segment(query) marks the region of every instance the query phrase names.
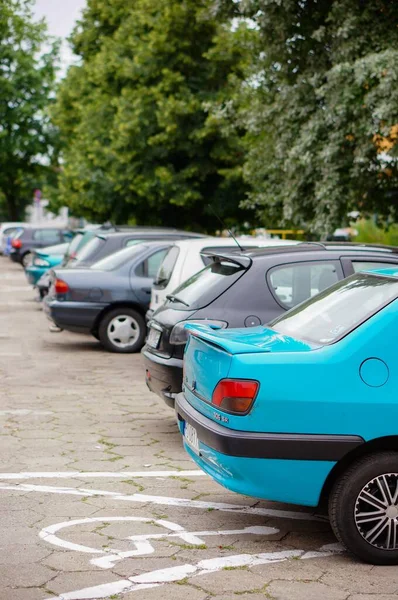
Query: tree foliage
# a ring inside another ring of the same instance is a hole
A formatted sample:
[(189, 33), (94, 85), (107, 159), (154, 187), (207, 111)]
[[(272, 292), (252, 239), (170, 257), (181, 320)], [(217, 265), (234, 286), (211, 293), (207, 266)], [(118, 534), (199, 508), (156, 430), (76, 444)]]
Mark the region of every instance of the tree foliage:
[(231, 10), (236, 16), (251, 18), (258, 30), (261, 48), (256, 58), (248, 83), (235, 101), (238, 123), (247, 127), (245, 175), (251, 189), (246, 205), (257, 209), (267, 225), (287, 224), (307, 227), (318, 233), (324, 233), (343, 222), (349, 210), (360, 210), (364, 213), (376, 213), (385, 218), (398, 218), (398, 3), (387, 0), (246, 0), (234, 2), (219, 0), (220, 11)]
[(32, 199), (34, 189), (41, 187), (48, 177), (54, 151), (53, 128), (50, 124), (46, 110), (51, 97), (55, 79), (55, 64), (57, 53), (57, 44), (53, 43), (47, 35), (45, 23), (32, 22), (32, 0), (0, 0), (0, 209), (5, 216), (14, 220), (23, 217), (24, 208)]
[(173, 225), (209, 229), (215, 228), (214, 218), (206, 208), (209, 203), (231, 223), (248, 215), (238, 206), (247, 189), (242, 177), (243, 151), (240, 130), (223, 131), (215, 108), (224, 105), (251, 58), (254, 33), (243, 25), (232, 32), (229, 19), (216, 18), (210, 0), (137, 0), (133, 3), (117, 0), (88, 0), (87, 8), (71, 39), (74, 50), (81, 62), (70, 69), (60, 88), (53, 119), (60, 130), (64, 147), (62, 172), (59, 182), (59, 202), (68, 204), (73, 211), (98, 220), (110, 218), (118, 222), (134, 219), (138, 223)]

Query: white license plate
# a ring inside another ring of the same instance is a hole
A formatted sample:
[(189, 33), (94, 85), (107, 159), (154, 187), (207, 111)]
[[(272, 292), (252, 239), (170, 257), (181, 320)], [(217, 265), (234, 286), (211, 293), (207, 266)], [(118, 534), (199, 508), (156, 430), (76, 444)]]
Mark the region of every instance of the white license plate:
[(196, 429), (189, 424), (190, 423), (185, 423), (184, 436), (184, 438), (186, 442), (195, 453), (199, 454), (199, 442), (197, 433)]
[(161, 332), (155, 329), (151, 328), (148, 335), (147, 342), (148, 345), (154, 348), (158, 347), (161, 335)]

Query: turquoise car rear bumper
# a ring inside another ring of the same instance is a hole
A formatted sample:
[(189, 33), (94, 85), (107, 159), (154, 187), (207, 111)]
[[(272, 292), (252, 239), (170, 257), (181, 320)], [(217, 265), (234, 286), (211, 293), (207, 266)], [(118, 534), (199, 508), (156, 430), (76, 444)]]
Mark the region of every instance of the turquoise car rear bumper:
[(28, 280), (28, 282), (32, 285), (36, 285), (37, 282), (41, 277), (49, 268), (50, 267), (40, 267), (32, 265), (29, 265), (25, 270), (26, 276)]
[(238, 432), (218, 424), (202, 414), (189, 404), (182, 393), (176, 397), (175, 405), (180, 432), (184, 435), (185, 426), (187, 422), (197, 431), (199, 442), (199, 453), (184, 439), (185, 449), (198, 466), (220, 484), (230, 490), (241, 494), (269, 500), (311, 506), (318, 506), (326, 478), (338, 460), (346, 453), (363, 443), (362, 438), (355, 436), (319, 436), (307, 435), (295, 436), (283, 434), (258, 434), (254, 436), (249, 432)]

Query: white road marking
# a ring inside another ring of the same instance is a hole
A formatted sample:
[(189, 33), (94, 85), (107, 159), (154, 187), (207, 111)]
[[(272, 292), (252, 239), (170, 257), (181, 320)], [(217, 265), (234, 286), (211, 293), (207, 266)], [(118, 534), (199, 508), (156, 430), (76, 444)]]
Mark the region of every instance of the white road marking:
[(32, 409), (10, 409), (8, 410), (0, 410), (0, 416), (9, 416), (7, 415), (17, 416), (38, 415), (52, 415), (53, 411), (38, 410)]
[(0, 484), (0, 490), (18, 490), (24, 492), (36, 492), (60, 494), (65, 494), (88, 497), (110, 497), (114, 500), (118, 501), (173, 506), (188, 508), (209, 509), (218, 510), (224, 512), (232, 512), (240, 514), (246, 514), (299, 520), (314, 521), (325, 521), (322, 518), (310, 513), (266, 508), (261, 508), (231, 504), (193, 500), (186, 498), (178, 498), (137, 494), (127, 495), (114, 492), (83, 488), (74, 488), (26, 484)]
[(187, 564), (154, 571), (114, 582), (82, 589), (71, 592), (63, 593), (57, 597), (49, 597), (45, 600), (98, 600), (106, 598), (114, 594), (142, 591), (149, 588), (158, 587), (166, 583), (181, 581), (188, 576), (194, 577), (216, 572), (228, 567), (249, 567), (257, 565), (272, 564), (294, 558), (302, 560), (313, 558), (331, 556), (342, 552), (344, 550), (337, 544), (331, 544), (321, 547), (318, 551), (308, 552), (301, 550), (287, 550), (278, 552), (249, 555), (245, 554), (203, 560), (195, 564)]
[[(0, 479), (5, 480), (17, 480), (42, 479), (46, 478), (50, 479), (87, 478), (149, 478), (154, 477), (158, 478), (179, 477), (199, 477), (203, 476), (208, 477), (207, 474), (199, 470), (187, 470), (183, 471), (130, 471), (108, 472), (85, 472), (77, 471), (55, 472), (38, 472), (0, 473)], [(14, 412), (18, 411), (0, 411), (0, 415), (3, 413)], [(43, 412), (40, 414), (52, 414)]]
[[(156, 551), (149, 540), (155, 540), (171, 538), (177, 538), (193, 546), (200, 546), (206, 543), (202, 537), (251, 534), (256, 535), (273, 535), (279, 533), (279, 529), (265, 526), (250, 526), (235, 530), (221, 530), (190, 532), (178, 524), (166, 520), (141, 517), (89, 517), (60, 523), (43, 528), (39, 534), (40, 538), (56, 546), (73, 551), (95, 554), (105, 554), (106, 556), (89, 561), (94, 565), (105, 569), (113, 567), (117, 561), (127, 558), (151, 554)], [(56, 535), (60, 530), (74, 526), (92, 523), (110, 523), (112, 522), (138, 522), (152, 524), (165, 528), (167, 532), (152, 534), (128, 536), (124, 539), (131, 541), (135, 549), (130, 551), (123, 551), (109, 548), (100, 550), (65, 540)]]

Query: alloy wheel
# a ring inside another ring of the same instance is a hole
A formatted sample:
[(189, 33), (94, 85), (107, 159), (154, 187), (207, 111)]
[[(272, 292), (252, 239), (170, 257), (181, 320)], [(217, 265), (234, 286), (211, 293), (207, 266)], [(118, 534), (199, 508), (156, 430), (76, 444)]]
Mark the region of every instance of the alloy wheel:
[(398, 473), (387, 473), (375, 477), (364, 486), (358, 496), (355, 505), (354, 513), (355, 523), (358, 531), (365, 541), (376, 548), (388, 551), (398, 550)]

